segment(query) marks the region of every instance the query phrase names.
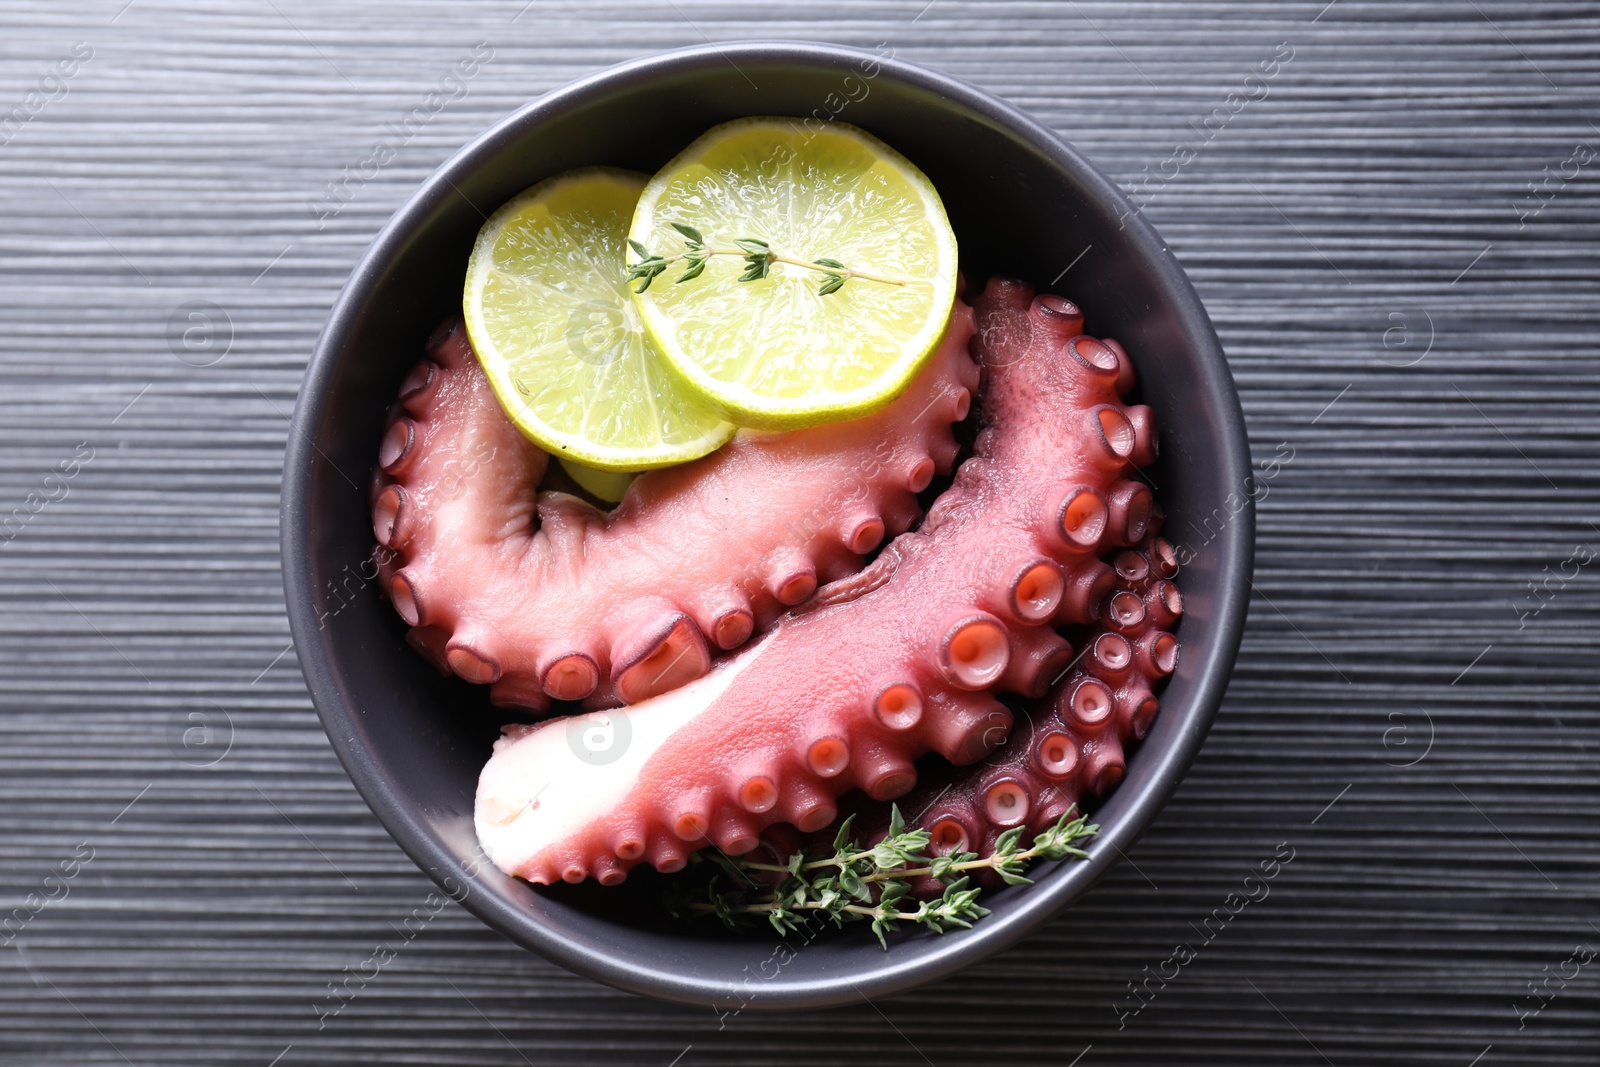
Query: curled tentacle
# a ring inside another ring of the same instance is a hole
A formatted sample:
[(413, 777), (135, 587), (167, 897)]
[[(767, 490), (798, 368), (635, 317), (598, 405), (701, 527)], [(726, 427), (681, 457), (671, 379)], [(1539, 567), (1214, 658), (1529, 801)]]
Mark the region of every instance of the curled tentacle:
[(638, 476), (617, 508), (608, 514), (569, 494), (536, 491), (550, 459), (505, 417), (458, 323), (446, 323), (430, 340), (428, 356), (406, 377), (381, 442), (370, 502), (382, 585), (405, 622), (424, 633), (411, 640), (430, 660), (472, 682), (488, 684), (493, 702), (542, 711), (554, 700), (587, 700), (594, 706), (641, 700), (705, 674), (715, 652), (740, 646), (789, 607), (809, 599), (819, 583), (854, 573), (886, 537), (907, 529), (919, 514), (915, 494), (956, 455), (950, 424), (966, 415), (979, 372), (965, 350), (974, 327), (970, 307), (957, 303), (944, 342), (906, 392), (881, 411), (858, 420), (788, 433), (743, 433), (709, 457)]
[[(1127, 747), (1146, 737), (1160, 707), (1153, 691), (1176, 666), (1179, 642), (1171, 632), (1180, 619), (1183, 604), (1171, 577), (1176, 574), (1176, 556), (1170, 543), (1151, 532), (1142, 544), (1113, 554), (1115, 585), (1107, 597), (1126, 597), (1141, 607), (1137, 623), (1125, 628), (1103, 627), (1087, 638), (1073, 667), (1043, 698), (1030, 703), (1027, 717), (993, 758), (974, 768), (949, 768), (927, 776), (898, 801), (911, 829), (927, 829), (935, 852), (968, 851), (988, 856), (1001, 832), (1024, 825), (1028, 837), (1051, 825), (1082, 800), (1103, 797), (1121, 781), (1126, 769)], [(925, 877), (912, 883), (919, 896), (938, 895), (944, 886)], [(867, 841), (883, 834), (887, 820), (863, 811), (869, 820)]]
[[(479, 839), (500, 869), (536, 881), (597, 875), (645, 861), (665, 870), (681, 864), (683, 851), (728, 841), (743, 847), (751, 834), (781, 822), (811, 833), (835, 820), (841, 795), (858, 788), (880, 798), (901, 795), (915, 784), (914, 759), (933, 750), (955, 764), (975, 763), (999, 748), (1013, 724), (997, 692), (1037, 693), (1066, 666), (1067, 648), (1049, 625), (1072, 591), (1080, 597), (1112, 580), (1112, 570), (1097, 557), (1117, 547), (1110, 506), (1135, 447), (1135, 430), (1116, 392), (1118, 365), (1114, 351), (1081, 334), (1081, 317), (1018, 283), (995, 280), (977, 303), (984, 379), (979, 403), (983, 425), (974, 450), (917, 531), (897, 537), (870, 566), (787, 614), (757, 641), (689, 684), (608, 714), (618, 737), (613, 757), (598, 763), (573, 746), (568, 726), (558, 722), (501, 739), (480, 780), (477, 807)], [(990, 786), (990, 807), (1014, 813), (1021, 786)], [(1115, 718), (1114, 692), (1104, 690), (1093, 710), (1101, 729)], [(907, 486), (926, 485), (919, 470), (902, 467)], [(1084, 758), (1110, 766), (1107, 754)]]

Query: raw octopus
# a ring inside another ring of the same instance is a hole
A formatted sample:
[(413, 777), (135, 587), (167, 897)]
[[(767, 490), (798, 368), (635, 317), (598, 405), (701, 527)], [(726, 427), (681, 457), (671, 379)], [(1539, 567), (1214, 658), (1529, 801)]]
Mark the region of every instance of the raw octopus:
[[(909, 830), (926, 829), (931, 834), (930, 852), (941, 854), (965, 850), (988, 857), (1000, 835), (1015, 826), (1025, 826), (1024, 843), (1069, 812), (1086, 796), (1104, 797), (1123, 779), (1127, 746), (1145, 737), (1160, 708), (1153, 689), (1176, 668), (1180, 646), (1172, 631), (1182, 615), (1182, 598), (1172, 580), (1179, 566), (1173, 545), (1154, 533), (1157, 521), (1141, 545), (1114, 554), (1114, 584), (1100, 608), (1100, 627), (1084, 640), (1077, 664), (1040, 700), (1027, 702), (1025, 722), (1014, 729), (1003, 748), (979, 768), (950, 768), (922, 777), (915, 790), (898, 801)], [(888, 825), (882, 813), (862, 811), (857, 821), (864, 841), (880, 840)], [(944, 885), (931, 877), (912, 880), (915, 895), (938, 896)], [(771, 844), (786, 857), (800, 842), (775, 839)], [(1003, 884), (994, 872), (985, 872), (987, 884)]]
[(839, 796), (853, 787), (880, 801), (905, 795), (917, 783), (913, 760), (932, 749), (957, 765), (974, 763), (998, 746), (1012, 724), (997, 691), (1040, 697), (1073, 656), (1053, 626), (1091, 622), (1115, 575), (1098, 554), (1143, 541), (1153, 508), (1149, 488), (1126, 475), (1156, 455), (1152, 411), (1119, 402), (1134, 380), (1132, 366), (1118, 347), (1082, 335), (1083, 314), (1070, 302), (1007, 279), (993, 279), (977, 302), (975, 353), (983, 363), (982, 428), (969, 458), (916, 531), (897, 536), (867, 569), (821, 590), (808, 604), (782, 617), (763, 638), (688, 685), (590, 719), (613, 740), (607, 760), (598, 762), (575, 741), (577, 722), (507, 727), (480, 779), (475, 816), (480, 841), (497, 867), (535, 882), (621, 881), (641, 861), (667, 873), (682, 868), (688, 852), (712, 844), (732, 855), (755, 849), (762, 828), (785, 821), (808, 833), (834, 821)]
[(609, 514), (567, 493), (535, 492), (550, 458), (505, 417), (458, 320), (441, 325), (429, 342), (429, 355), (405, 379), (385, 433), (371, 495), (383, 588), (410, 629), (407, 640), (441, 669), (490, 686), (494, 704), (546, 711), (552, 699), (628, 704), (679, 686), (707, 672), (714, 650), (733, 649), (826, 582), (854, 572), (883, 539), (907, 529), (920, 513), (916, 498), (937, 473), (948, 473), (959, 451), (950, 426), (966, 417), (979, 374), (966, 349), (974, 328), (971, 308), (957, 301), (942, 344), (903, 395), (879, 412), (853, 421), (786, 433), (744, 433), (701, 460), (640, 475)]

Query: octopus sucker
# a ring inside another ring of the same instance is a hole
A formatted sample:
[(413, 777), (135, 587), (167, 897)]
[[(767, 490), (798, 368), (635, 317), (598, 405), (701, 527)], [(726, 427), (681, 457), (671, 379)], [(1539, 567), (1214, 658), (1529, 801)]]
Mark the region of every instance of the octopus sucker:
[(926, 749), (936, 752), (951, 763), (960, 766), (978, 762), (1005, 741), (1013, 723), (1013, 714), (1003, 703), (986, 694), (950, 693), (934, 693), (924, 722), (922, 735), (926, 740)]
[(488, 685), (500, 680), (502, 673), (500, 666), (491, 656), (475, 647), (484, 640), (476, 635), (458, 633), (451, 637), (446, 647), (446, 662), (452, 671), (469, 682)]
[(1108, 525), (1115, 543), (1132, 546), (1143, 540), (1153, 508), (1153, 499), (1150, 489), (1143, 483), (1129, 480), (1121, 482), (1114, 487), (1108, 499), (1109, 514)]
[(979, 376), (967, 346), (975, 327), (972, 309), (958, 301), (942, 342), (906, 390), (886, 407), (861, 419), (783, 433), (741, 433), (721, 449), (694, 462), (641, 474), (609, 513), (567, 493), (538, 490), (550, 459), (506, 418), (458, 321), (444, 323), (429, 339), (427, 356), (405, 376), (382, 438), (370, 499), (382, 587), (407, 625), (428, 631), (420, 643), (431, 662), (472, 682), (489, 685), (493, 703), (544, 711), (552, 700), (584, 701), (591, 707), (638, 702), (704, 675), (716, 654), (739, 647), (828, 581), (855, 573), (886, 538), (908, 530), (921, 513), (915, 496), (958, 452), (950, 424), (965, 415)]
[(876, 515), (868, 515), (848, 523), (847, 527), (850, 531), (844, 540), (852, 552), (863, 556), (874, 550), (882, 543), (886, 530), (883, 520)]
[(373, 506), (374, 531), (379, 544), (385, 547), (400, 547), (404, 542), (401, 520), (405, 512), (406, 495), (403, 488), (397, 485), (389, 485), (380, 492)]
[(853, 784), (874, 800), (885, 801), (899, 797), (915, 786), (916, 772), (913, 763), (894, 747), (884, 744), (876, 738), (871, 738), (862, 744), (853, 757), (851, 772)]
[[(504, 677), (490, 686), (491, 701), (498, 707), (515, 708), (544, 714), (550, 710), (550, 698), (544, 687), (537, 678), (519, 676), (511, 678)], [(413, 635), (420, 631), (412, 630)]]
[(1003, 688), (1023, 696), (1033, 698), (1043, 696), (1051, 684), (1073, 662), (1074, 654), (1073, 647), (1050, 627), (1041, 626), (1026, 630), (1019, 630), (1013, 637), (1013, 650)]
[(561, 700), (578, 700), (593, 692), (598, 684), (600, 676), (598, 664), (592, 655), (582, 652), (572, 652), (552, 658), (536, 670), (540, 685), (548, 696)]
[(1070, 578), (1054, 620), (1061, 625), (1094, 623), (1099, 621), (1104, 600), (1111, 591), (1115, 576), (1111, 567), (1101, 560), (1090, 561)]
[[(688, 616), (676, 611), (662, 598), (642, 598), (628, 605), (622, 614), (621, 630), (611, 644), (607, 657), (612, 666), (611, 690), (623, 703), (631, 703), (674, 688), (705, 673), (711, 662), (710, 650), (701, 631)], [(579, 699), (593, 692), (592, 684), (587, 690), (567, 699)]]
[(1015, 575), (1009, 587), (1005, 605), (1017, 622), (1025, 625), (1038, 623), (1050, 618), (1060, 606), (1066, 590), (1065, 579), (1060, 568), (1051, 560), (1035, 557), (1011, 568)]
[[(841, 795), (859, 786), (887, 796), (915, 788), (914, 759), (934, 750), (956, 765), (979, 762), (1002, 746), (1014, 717), (997, 696), (1037, 694), (1070, 661), (1065, 641), (1052, 630), (1055, 616), (1092, 610), (1082, 599), (1116, 579), (1100, 556), (1119, 549), (1137, 509), (1132, 498), (1112, 510), (1136, 449), (1136, 432), (1116, 388), (1122, 377), (1116, 350), (1082, 335), (1082, 314), (1062, 298), (1040, 297), (1022, 283), (996, 279), (974, 303), (978, 331), (973, 347), (984, 371), (975, 407), (982, 426), (972, 450), (918, 529), (895, 536), (871, 565), (775, 618), (765, 632), (691, 681), (608, 713), (623, 744), (616, 758), (597, 767), (569, 744), (566, 724), (552, 723), (503, 737), (480, 776), (477, 825), (486, 852), (502, 870), (537, 882), (649, 863), (663, 870), (722, 833), (737, 844), (779, 822), (813, 833), (836, 819)], [(1115, 691), (1098, 680), (1082, 711), (1095, 725), (1072, 724), (1082, 763), (1103, 784), (1120, 772), (1120, 750), (1099, 742), (1115, 715)], [(1040, 808), (1032, 773), (986, 782), (988, 809), (1025, 822)], [(920, 480), (925, 448), (910, 459), (875, 464), (910, 487)], [(653, 842), (636, 860), (618, 854), (615, 834), (620, 824)], [(1123, 590), (1139, 609), (1127, 632), (1148, 624), (1141, 591)], [(992, 822), (967, 811), (957, 820), (979, 834)], [(759, 574), (763, 589), (787, 570), (781, 566)]]
[(1128, 407), (1127, 414), (1134, 428), (1135, 444), (1131, 460), (1135, 467), (1143, 468), (1154, 462), (1159, 456), (1159, 443), (1155, 428), (1154, 412), (1150, 407), (1142, 405)]

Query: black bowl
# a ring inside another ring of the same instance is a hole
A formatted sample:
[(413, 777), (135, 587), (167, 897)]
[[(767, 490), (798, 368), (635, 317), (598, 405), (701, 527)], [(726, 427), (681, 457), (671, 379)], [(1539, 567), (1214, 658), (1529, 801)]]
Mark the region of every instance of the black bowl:
[[(403, 849), (449, 893), (494, 928), (581, 974), (639, 993), (681, 1002), (730, 1008), (815, 1008), (900, 991), (940, 978), (1013, 943), (1083, 894), (1148, 825), (1193, 760), (1225, 690), (1246, 612), (1253, 540), (1249, 454), (1238, 400), (1214, 330), (1186, 277), (1159, 237), (1104, 175), (1032, 118), (958, 80), (872, 53), (818, 44), (713, 45), (626, 63), (547, 95), (496, 126), (443, 165), (388, 223), (354, 271), (313, 354), (288, 441), (281, 521), (287, 605), (301, 664), (330, 740), (360, 792)], [(403, 641), (403, 625), (370, 581), (372, 535), (366, 490), (387, 408), (435, 322), (458, 309), (466, 260), (484, 216), (518, 191), (567, 168), (603, 163), (652, 172), (711, 125), (755, 113), (855, 123), (885, 140), (922, 168), (940, 190), (959, 239), (968, 281), (1001, 271), (1069, 295), (1086, 309), (1090, 333), (1121, 339), (1139, 368), (1143, 401), (1154, 407), (1162, 430), (1163, 459), (1153, 473), (1172, 539), (1184, 548), (1182, 654), (1155, 727), (1130, 761), (1124, 782), (1095, 814), (1102, 828), (1086, 861), (1039, 867), (1037, 884), (988, 894), (993, 913), (967, 932), (903, 931), (886, 952), (859, 926), (781, 945), (772, 933), (739, 936), (665, 917), (652, 895), (661, 887), (652, 872), (639, 871), (623, 886), (530, 887), (481, 862), (471, 818), (477, 777), (504, 716), (489, 708), (480, 690), (440, 678)]]

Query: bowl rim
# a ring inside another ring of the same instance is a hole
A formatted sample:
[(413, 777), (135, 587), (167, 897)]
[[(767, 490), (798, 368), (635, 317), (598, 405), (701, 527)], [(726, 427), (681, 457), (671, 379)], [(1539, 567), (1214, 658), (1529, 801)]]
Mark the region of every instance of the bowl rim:
[(1254, 550), (1254, 500), (1252, 495), (1210, 547), (1219, 553), (1214, 638), (1196, 676), (1193, 713), (1151, 770), (1149, 787), (1133, 797), (1121, 821), (1093, 839), (1089, 857), (1051, 874), (1018, 906), (988, 917), (972, 931), (945, 935), (913, 954), (890, 951), (859, 971), (805, 980), (778, 974), (754, 990), (683, 968), (673, 972), (637, 964), (620, 954), (600, 955), (536, 921), (498, 894), (469, 892), (475, 875), (460, 863), (346, 726), (363, 714), (344, 699), (319, 639), (311, 570), (311, 471), (319, 451), (308, 430), (322, 421), (339, 358), (366, 299), (416, 227), (462, 179), (521, 133), (595, 94), (671, 74), (738, 61), (795, 62), (833, 69), (871, 61), (898, 82), (930, 91), (1029, 142), (1048, 161), (1084, 185), (1090, 198), (1119, 209), (1132, 246), (1152, 269), (1201, 365), (1220, 430), (1226, 486), (1245, 484), (1251, 465), (1242, 408), (1219, 340), (1193, 286), (1159, 235), (1116, 185), (1074, 148), (1022, 110), (958, 78), (877, 52), (823, 42), (748, 40), (695, 46), (639, 57), (596, 71), (544, 94), (494, 124), (444, 161), (387, 221), (357, 263), (334, 303), (307, 365), (287, 439), (280, 507), (280, 544), (287, 613), (302, 673), (330, 743), (360, 794), (401, 849), (446, 892), (496, 931), (579, 974), (634, 993), (691, 1005), (764, 1010), (813, 1009), (901, 992), (934, 981), (1013, 945), (1083, 895), (1141, 835), (1171, 796), (1200, 749), (1227, 687), (1242, 636)]

